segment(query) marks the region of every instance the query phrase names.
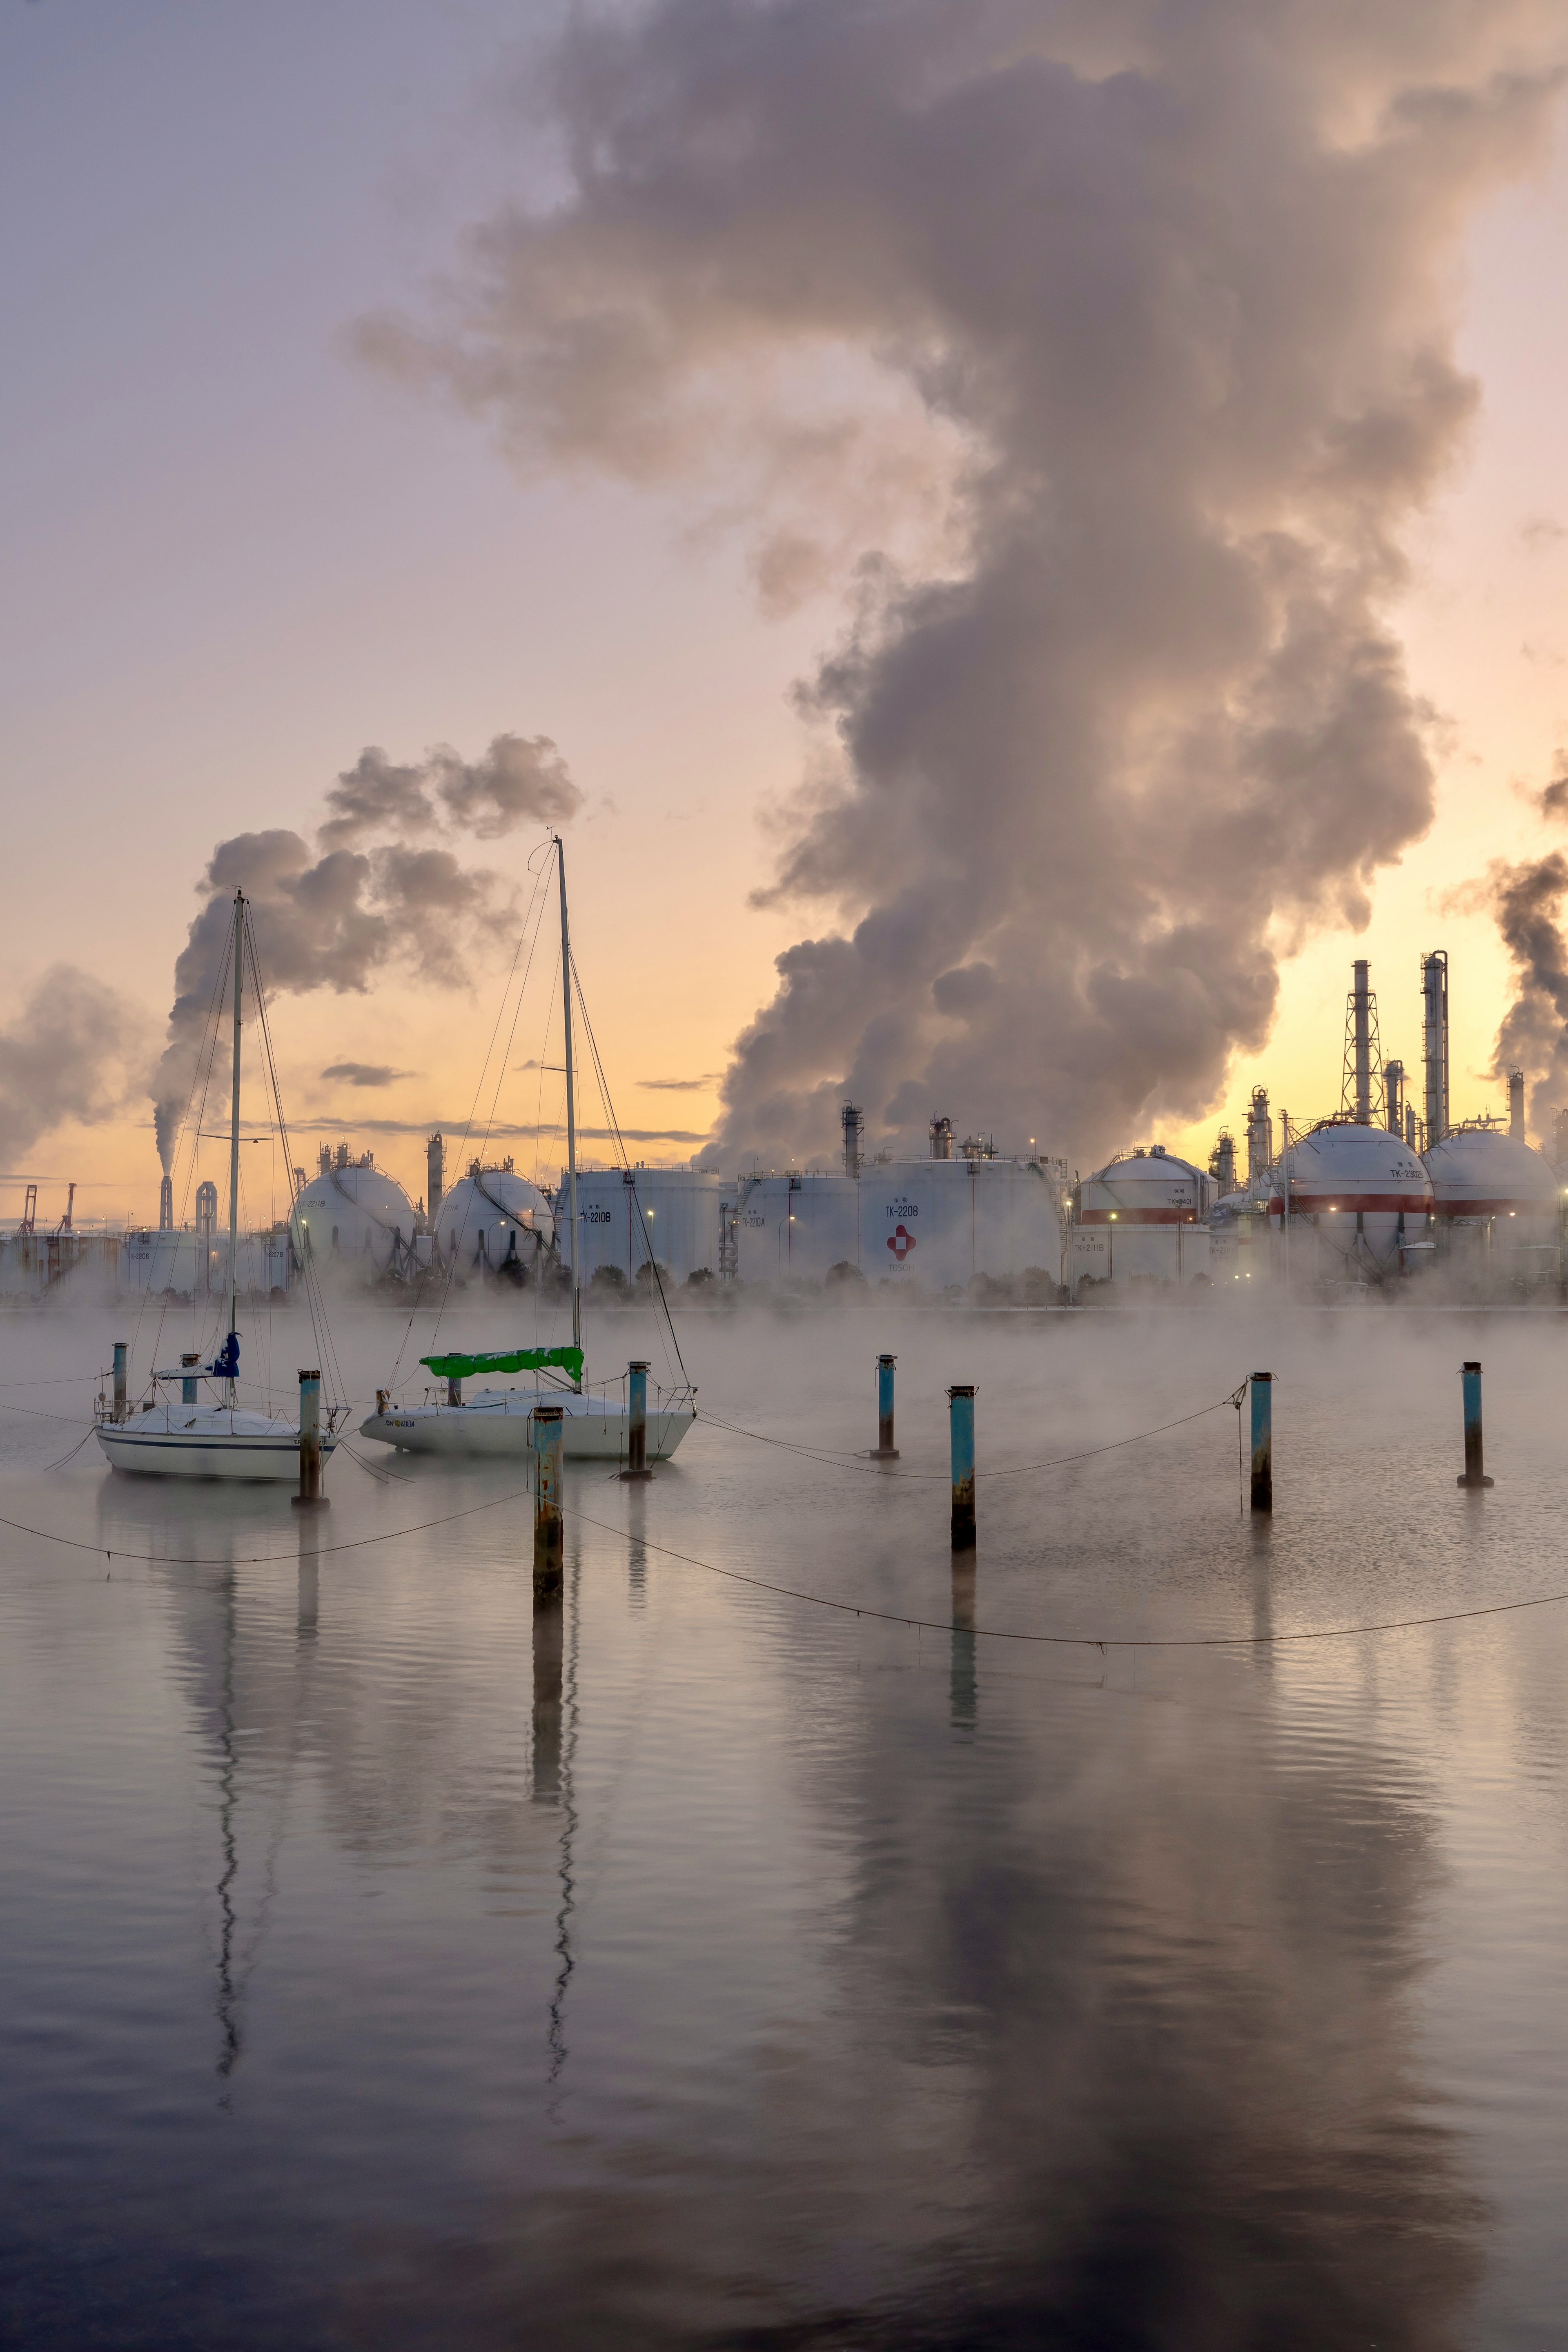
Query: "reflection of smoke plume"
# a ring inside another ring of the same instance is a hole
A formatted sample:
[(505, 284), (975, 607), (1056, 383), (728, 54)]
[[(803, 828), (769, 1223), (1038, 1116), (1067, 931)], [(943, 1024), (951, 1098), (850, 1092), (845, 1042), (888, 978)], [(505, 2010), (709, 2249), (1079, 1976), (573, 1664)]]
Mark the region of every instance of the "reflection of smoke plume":
[(448, 987), (467, 984), (470, 957), (509, 935), (516, 916), (512, 895), (492, 869), (465, 867), (438, 836), (454, 829), (492, 839), (526, 822), (562, 822), (574, 813), (581, 798), (552, 743), (498, 736), (482, 760), (470, 765), (442, 746), (417, 767), (396, 766), (378, 749), (367, 748), (327, 795), (331, 814), (319, 831), (317, 856), (299, 835), (283, 829), (240, 835), (217, 845), (200, 886), (208, 896), (177, 961), (168, 1043), (153, 1083), (159, 1157), (168, 1171), (227, 940), (233, 892), (242, 887), (254, 906), (266, 982), (274, 992), (363, 992), (374, 972), (395, 958), (410, 963), (423, 980)]
[[(907, 1136), (935, 1108), (1095, 1146), (1154, 1110), (1194, 1115), (1213, 1099), (1233, 1050), (1262, 1042), (1276, 1002), (1275, 937), (1324, 914), (1362, 920), (1371, 877), (1429, 822), (1431, 781), (1415, 707), (1383, 616), (1405, 573), (1397, 535), (1452, 455), (1474, 402), (1450, 355), (1450, 263), (1472, 205), (1537, 146), (1547, 117), (1554, 12), (1535, 0), (1342, 10), (1316, 0), (1175, 0), (1175, 5), (874, 0), (661, 0), (567, 36), (552, 85), (574, 180), (561, 205), (498, 217), (476, 238), (467, 308), (442, 331), (373, 323), (364, 348), (494, 418), (510, 450), (647, 476), (697, 466), (710, 419), (773, 451), (802, 434), (802, 389), (876, 381), (923, 404), (965, 549), (944, 567), (863, 563), (858, 616), (804, 698), (843, 746), (837, 784), (804, 809), (777, 888), (847, 920), (783, 956), (779, 993), (744, 1035), (726, 1087), (726, 1139), (766, 1153), (825, 1145), (840, 1086)], [(868, 435), (824, 429), (817, 443), (861, 467)]]
[(0, 1156), (12, 1170), (39, 1137), (70, 1118), (89, 1125), (113, 1116), (123, 1107), (124, 1063), (142, 1043), (135, 1022), (110, 990), (76, 967), (60, 964), (47, 971), (30, 991), (16, 1023), (0, 1034)]

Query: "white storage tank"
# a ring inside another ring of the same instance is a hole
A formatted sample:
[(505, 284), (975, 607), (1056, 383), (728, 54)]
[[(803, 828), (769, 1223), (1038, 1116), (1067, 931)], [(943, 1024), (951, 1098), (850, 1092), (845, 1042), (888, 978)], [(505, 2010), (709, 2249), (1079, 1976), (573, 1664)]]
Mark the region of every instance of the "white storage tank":
[(434, 1224), (434, 1255), (460, 1276), (499, 1273), (510, 1263), (529, 1273), (553, 1250), (556, 1219), (542, 1191), (516, 1171), (510, 1159), (496, 1166), (472, 1161), (466, 1175), (443, 1196)]
[(1420, 1255), (1406, 1262), (1402, 1251), (1428, 1242), (1433, 1192), (1422, 1161), (1404, 1141), (1380, 1126), (1332, 1119), (1293, 1139), (1274, 1165), (1269, 1205), (1271, 1228), (1279, 1230), (1288, 1180), (1293, 1245), (1300, 1220), (1315, 1228), (1317, 1276), (1353, 1281), (1370, 1273), (1397, 1273), (1423, 1263)]
[(402, 1256), (411, 1243), (416, 1217), (411, 1202), (400, 1183), (376, 1166), (370, 1153), (351, 1163), (341, 1150), (336, 1163), (325, 1168), (299, 1192), (289, 1221), (295, 1251), (302, 1262), (308, 1251), (317, 1268), (337, 1268), (367, 1279), (384, 1271), (395, 1256)]
[(1423, 1160), (1432, 1187), (1438, 1228), (1454, 1258), (1489, 1259), (1491, 1275), (1532, 1285), (1559, 1279), (1561, 1216), (1564, 1195), (1556, 1174), (1542, 1153), (1500, 1129), (1476, 1128), (1455, 1130), (1426, 1152)]
[[(626, 1286), (634, 1285), (640, 1271), (656, 1261), (670, 1282), (683, 1285), (695, 1274), (719, 1275), (721, 1265), (721, 1200), (733, 1197), (734, 1188), (715, 1172), (685, 1169), (654, 1169), (639, 1165), (633, 1168), (582, 1171), (576, 1179), (583, 1286), (587, 1289), (599, 1268), (617, 1269)], [(567, 1180), (563, 1174), (556, 1198), (564, 1227)]]
[(745, 1177), (725, 1192), (734, 1222), (734, 1272), (742, 1284), (805, 1282), (821, 1284), (833, 1267), (846, 1264), (861, 1268), (862, 1181), (847, 1176), (789, 1175)]
[(1074, 1255), (1074, 1288), (1087, 1273), (1100, 1280), (1134, 1280), (1184, 1285), (1210, 1273), (1209, 1209), (1215, 1185), (1207, 1174), (1157, 1144), (1122, 1153), (1080, 1183)]
[[(126, 1233), (119, 1253), (118, 1285), (122, 1292), (156, 1297), (171, 1292), (181, 1298), (223, 1298), (228, 1292), (226, 1228), (210, 1238), (204, 1229), (134, 1229)], [(290, 1237), (287, 1229), (239, 1235), (238, 1290), (242, 1298), (287, 1293), (291, 1280)]]
[(891, 1279), (901, 1286), (938, 1290), (967, 1286), (978, 1275), (1010, 1284), (1033, 1268), (1058, 1285), (1065, 1277), (1065, 1234), (1057, 1191), (1040, 1162), (980, 1157), (868, 1164), (859, 1179), (861, 1270), (868, 1280)]

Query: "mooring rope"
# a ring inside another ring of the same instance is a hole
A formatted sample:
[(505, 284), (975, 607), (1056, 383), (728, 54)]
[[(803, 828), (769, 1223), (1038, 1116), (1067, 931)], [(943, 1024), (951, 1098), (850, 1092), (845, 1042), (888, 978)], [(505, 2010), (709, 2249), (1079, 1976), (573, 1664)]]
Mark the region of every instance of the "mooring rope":
[[(1206, 1416), (1230, 1404), (1239, 1410), (1248, 1384), (1245, 1379), (1236, 1391), (1190, 1413), (1156, 1427), (1061, 1456), (975, 1471), (976, 1482), (1026, 1474), (1079, 1462), (1162, 1434)], [(697, 1415), (699, 1425), (709, 1425), (837, 1467), (850, 1468), (874, 1476), (913, 1483), (951, 1484), (942, 1474), (898, 1471), (867, 1459), (864, 1454), (845, 1454), (803, 1446), (732, 1424), (704, 1410)]]

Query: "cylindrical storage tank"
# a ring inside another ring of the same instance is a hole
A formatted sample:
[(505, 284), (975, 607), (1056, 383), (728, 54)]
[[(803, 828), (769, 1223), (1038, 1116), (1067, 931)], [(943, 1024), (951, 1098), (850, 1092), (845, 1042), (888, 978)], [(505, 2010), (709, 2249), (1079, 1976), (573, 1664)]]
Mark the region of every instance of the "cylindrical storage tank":
[(863, 1181), (844, 1176), (782, 1175), (743, 1178), (730, 1192), (736, 1205), (736, 1274), (742, 1284), (802, 1282), (821, 1284), (834, 1267), (847, 1265), (861, 1269), (861, 1214)]
[(369, 1163), (330, 1168), (305, 1186), (297, 1198), (289, 1222), (294, 1248), (302, 1262), (308, 1254), (318, 1269), (338, 1268), (367, 1279), (384, 1271), (396, 1254), (405, 1251), (412, 1238), (416, 1216), (411, 1201), (400, 1184), (387, 1173)]
[(1468, 1261), (1495, 1280), (1532, 1286), (1559, 1279), (1563, 1190), (1544, 1156), (1518, 1139), (1497, 1129), (1474, 1129), (1453, 1131), (1426, 1152), (1424, 1162), (1432, 1188), (1439, 1233), (1455, 1262)]
[(859, 1180), (862, 1272), (869, 1281), (892, 1280), (897, 1286), (934, 1290), (966, 1287), (979, 1276), (1010, 1285), (1035, 1269), (1056, 1284), (1064, 1279), (1064, 1234), (1057, 1193), (1038, 1162), (981, 1158), (869, 1164)]
[(1269, 1205), (1271, 1227), (1279, 1229), (1289, 1184), (1292, 1247), (1303, 1220), (1316, 1231), (1316, 1275), (1331, 1279), (1354, 1280), (1372, 1273), (1408, 1272), (1422, 1262), (1420, 1255), (1406, 1261), (1401, 1252), (1428, 1242), (1432, 1191), (1425, 1168), (1405, 1141), (1380, 1126), (1332, 1120), (1293, 1140), (1274, 1165)]
[(1103, 1279), (1184, 1284), (1209, 1274), (1208, 1211), (1214, 1186), (1206, 1173), (1157, 1145), (1122, 1154), (1083, 1181), (1079, 1192), (1079, 1225), (1104, 1234)]
[[(680, 1286), (696, 1275), (719, 1276), (721, 1235), (720, 1204), (734, 1192), (719, 1174), (703, 1171), (637, 1168), (581, 1171), (576, 1181), (583, 1288), (592, 1289), (594, 1275), (602, 1268), (616, 1270), (627, 1289), (652, 1279), (645, 1270), (656, 1262), (667, 1281)], [(557, 1196), (564, 1228), (567, 1186), (563, 1176)], [(563, 1252), (570, 1263), (570, 1244)]]
[(500, 1273), (511, 1261), (529, 1273), (552, 1248), (555, 1234), (554, 1215), (542, 1190), (510, 1168), (475, 1166), (444, 1194), (434, 1227), (435, 1255), (460, 1277)]

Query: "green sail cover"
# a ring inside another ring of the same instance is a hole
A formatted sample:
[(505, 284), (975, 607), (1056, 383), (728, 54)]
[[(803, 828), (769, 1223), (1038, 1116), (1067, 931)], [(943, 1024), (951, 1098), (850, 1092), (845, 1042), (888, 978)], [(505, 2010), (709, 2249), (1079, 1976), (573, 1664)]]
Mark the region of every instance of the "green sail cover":
[(584, 1350), (572, 1345), (539, 1349), (521, 1349), (510, 1351), (436, 1355), (418, 1360), (438, 1378), (460, 1380), (476, 1374), (501, 1372), (512, 1373), (554, 1368), (564, 1370), (574, 1382), (582, 1381)]

